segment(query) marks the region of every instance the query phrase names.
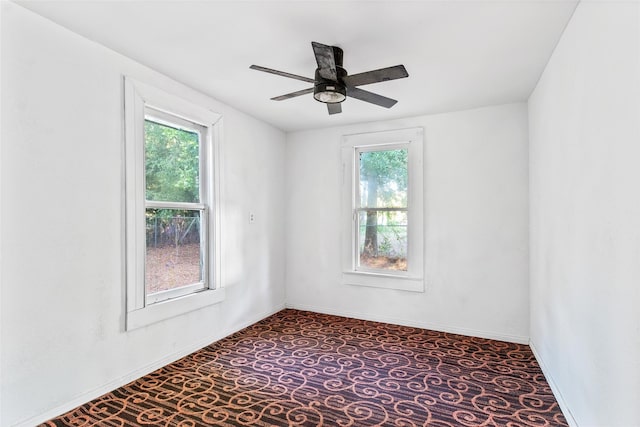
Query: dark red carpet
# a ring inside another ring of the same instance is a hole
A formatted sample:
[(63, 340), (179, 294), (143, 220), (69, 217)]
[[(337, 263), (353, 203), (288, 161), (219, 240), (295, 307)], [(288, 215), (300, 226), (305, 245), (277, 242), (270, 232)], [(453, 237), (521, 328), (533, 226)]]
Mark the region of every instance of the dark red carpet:
[(44, 426), (202, 426), (211, 425), (234, 426), (426, 426), (441, 427), (464, 426), (567, 426), (566, 422), (534, 357), (529, 346), (294, 310), (284, 310), (254, 325), (48, 422)]

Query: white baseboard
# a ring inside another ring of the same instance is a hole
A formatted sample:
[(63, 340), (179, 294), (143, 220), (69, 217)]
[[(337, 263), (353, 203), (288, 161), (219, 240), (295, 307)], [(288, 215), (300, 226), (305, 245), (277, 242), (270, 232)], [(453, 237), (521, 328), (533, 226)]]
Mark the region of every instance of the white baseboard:
[(67, 402), (38, 415), (17, 423), (12, 426), (17, 427), (31, 427), (40, 424), (69, 411), (100, 396), (171, 363), (225, 337), (231, 335), (284, 309), (286, 305), (282, 304), (272, 310), (258, 314), (242, 323), (232, 330), (220, 332), (202, 339), (195, 343), (185, 347), (150, 364), (135, 370), (119, 378), (87, 392), (79, 395)]
[(536, 349), (534, 343), (530, 341), (529, 345), (545, 377), (559, 406), (563, 413), (570, 427), (579, 427), (560, 391), (551, 374), (547, 366)]
[(388, 323), (438, 331), (476, 337), (503, 341), (521, 344), (529, 344), (529, 336), (524, 336), (513, 335), (465, 328), (453, 327), (446, 325), (436, 323), (416, 321), (376, 315), (371, 315), (349, 311), (342, 311), (321, 307), (291, 303), (287, 303), (286, 306), (288, 308), (315, 312), (372, 321)]

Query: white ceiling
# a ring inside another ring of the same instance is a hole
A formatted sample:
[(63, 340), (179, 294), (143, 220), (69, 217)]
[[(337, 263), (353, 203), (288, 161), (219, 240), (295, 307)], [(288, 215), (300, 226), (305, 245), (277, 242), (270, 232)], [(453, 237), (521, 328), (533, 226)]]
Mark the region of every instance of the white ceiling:
[[(287, 131), (316, 128), (451, 111), (526, 100), (534, 87), (576, 5), (578, 0), (370, 1), (52, 1), (18, 1), (21, 5), (66, 27), (234, 107)], [(344, 49), (344, 67), (352, 74), (399, 64), (405, 64), (409, 78), (370, 85), (362, 88), (399, 100), (393, 108), (387, 109), (349, 98), (343, 104), (343, 114), (328, 116), (325, 105), (315, 101), (311, 94), (284, 101), (270, 101), (271, 97), (310, 87), (308, 83), (248, 69), (251, 63), (313, 78), (316, 65), (310, 41), (339, 46)]]

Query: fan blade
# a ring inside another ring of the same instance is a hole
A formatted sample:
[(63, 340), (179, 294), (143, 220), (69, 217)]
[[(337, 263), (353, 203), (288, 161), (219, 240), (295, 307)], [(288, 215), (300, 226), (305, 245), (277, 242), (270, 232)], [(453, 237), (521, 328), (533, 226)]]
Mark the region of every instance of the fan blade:
[(271, 100), (280, 101), (292, 98), (314, 92), (314, 88), (307, 88), (309, 89), (305, 89), (294, 92), (279, 96), (271, 98)]
[(256, 65), (251, 65), (250, 68), (256, 70), (265, 72), (281, 76), (295, 79), (303, 81), (310, 83), (315, 84), (315, 80), (310, 78), (293, 74), (272, 69)]
[(408, 77), (408, 73), (403, 65), (396, 65), (398, 66), (389, 67), (370, 71), (352, 75), (346, 76), (343, 79), (344, 83), (350, 86), (357, 86), (364, 85)]
[(342, 112), (341, 105), (341, 103), (327, 103), (327, 106), (329, 115), (337, 114)]
[(312, 42), (312, 45), (319, 70), (320, 76), (327, 80), (337, 81), (337, 73), (333, 47), (322, 44), (316, 42)]
[(387, 108), (390, 108), (398, 102), (396, 100), (389, 98), (367, 91), (358, 88), (347, 86), (347, 95), (354, 98), (377, 105)]

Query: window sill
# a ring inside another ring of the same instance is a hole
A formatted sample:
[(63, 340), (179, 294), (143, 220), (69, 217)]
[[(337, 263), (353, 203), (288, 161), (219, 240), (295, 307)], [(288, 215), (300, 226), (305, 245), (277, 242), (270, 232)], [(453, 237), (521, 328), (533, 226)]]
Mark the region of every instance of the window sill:
[(133, 330), (139, 328), (173, 317), (211, 305), (224, 301), (225, 295), (225, 289), (215, 289), (207, 290), (153, 304), (140, 309), (131, 311), (127, 313), (126, 326), (127, 331)]
[(388, 274), (356, 271), (346, 271), (342, 273), (342, 284), (349, 285), (373, 287), (380, 288), (393, 289), (414, 292), (424, 292), (424, 280), (418, 277), (404, 276)]

